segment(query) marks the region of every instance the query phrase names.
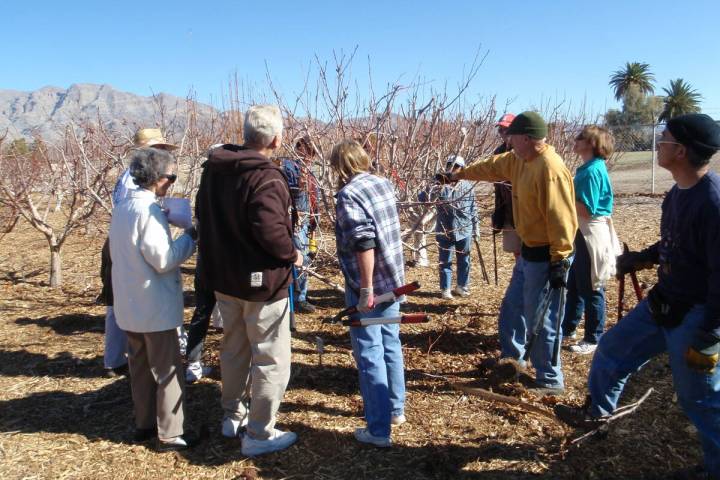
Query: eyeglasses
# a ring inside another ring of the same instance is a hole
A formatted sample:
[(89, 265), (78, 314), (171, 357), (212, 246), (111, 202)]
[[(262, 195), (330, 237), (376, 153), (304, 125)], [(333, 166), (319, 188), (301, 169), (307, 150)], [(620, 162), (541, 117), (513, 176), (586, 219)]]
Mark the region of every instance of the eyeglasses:
[(158, 177), (167, 179), (171, 184), (175, 182), (177, 179), (177, 175), (175, 174), (162, 174)]
[(655, 139), (657, 145), (662, 144), (669, 144), (682, 145), (682, 144), (676, 141), (665, 140), (663, 136), (661, 134), (657, 135), (656, 135)]

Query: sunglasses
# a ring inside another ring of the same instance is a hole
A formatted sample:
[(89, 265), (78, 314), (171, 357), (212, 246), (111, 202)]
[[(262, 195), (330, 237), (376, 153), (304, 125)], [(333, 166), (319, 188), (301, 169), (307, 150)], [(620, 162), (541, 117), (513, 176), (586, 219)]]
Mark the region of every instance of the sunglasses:
[(177, 175), (175, 174), (162, 174), (158, 177), (167, 179), (171, 184), (175, 182), (177, 179)]

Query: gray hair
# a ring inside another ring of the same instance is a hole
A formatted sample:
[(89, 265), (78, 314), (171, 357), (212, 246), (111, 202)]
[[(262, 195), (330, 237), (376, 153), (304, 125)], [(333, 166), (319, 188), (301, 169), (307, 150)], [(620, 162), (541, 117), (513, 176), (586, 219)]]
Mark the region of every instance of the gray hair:
[(244, 142), (249, 145), (264, 148), (270, 145), (274, 138), (282, 135), (283, 127), (283, 119), (279, 108), (274, 105), (256, 105), (249, 108), (245, 114), (243, 132)]
[(130, 167), (130, 173), (136, 185), (142, 188), (150, 187), (160, 179), (162, 174), (166, 173), (169, 165), (174, 163), (175, 159), (168, 151), (155, 148), (143, 148), (135, 151), (133, 155)]

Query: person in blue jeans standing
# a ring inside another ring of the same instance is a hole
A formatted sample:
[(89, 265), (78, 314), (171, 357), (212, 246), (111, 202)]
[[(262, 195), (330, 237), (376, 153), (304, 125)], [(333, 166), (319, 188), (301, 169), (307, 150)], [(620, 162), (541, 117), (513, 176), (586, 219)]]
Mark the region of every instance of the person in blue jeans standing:
[[(339, 261), (345, 280), (346, 305), (356, 305), (359, 313), (355, 318), (393, 317), (399, 314), (399, 302), (391, 302), (375, 305), (374, 297), (404, 285), (404, 263), (399, 220), (393, 186), (388, 180), (369, 173), (371, 163), (369, 157), (357, 141), (347, 140), (334, 146), (330, 159), (331, 166), (338, 176), (339, 190), (337, 194), (335, 231)], [(366, 427), (356, 429), (355, 436), (358, 441), (381, 447), (391, 447), (391, 425), (399, 425), (405, 422), (405, 388), (403, 358), (398, 324), (350, 328), (351, 343), (358, 370)]]
[(624, 253), (617, 260), (617, 274), (621, 275), (658, 264), (658, 282), (635, 308), (615, 326), (602, 336), (594, 355), (588, 379), (589, 397), (584, 408), (556, 405), (556, 415), (565, 422), (578, 427), (592, 428), (602, 422), (602, 417), (613, 414), (628, 378), (653, 357), (667, 351), (679, 405), (697, 429), (704, 454), (704, 465), (678, 472), (677, 478), (720, 478), (720, 370), (718, 364), (720, 349), (720, 214), (720, 176), (709, 169), (709, 160), (720, 148), (720, 127), (709, 115), (687, 114), (670, 119), (657, 144), (658, 164), (671, 172), (676, 183), (663, 201), (659, 242), (639, 252)]
[[(472, 182), (462, 180), (450, 185), (434, 185), (428, 190), (419, 193), (419, 200), (423, 202), (432, 201), (436, 202), (437, 217), (435, 231), (438, 244), (439, 272), (439, 280), (442, 298), (448, 300), (453, 299), (453, 293), (462, 297), (470, 296), (469, 289), (472, 241), (473, 236), (477, 235), (477, 212), (474, 188)], [(446, 163), (446, 172), (451, 173), (460, 171), (465, 165), (465, 160), (460, 155), (450, 155)], [(454, 252), (457, 263), (457, 284), (455, 290), (451, 292), (452, 280), (452, 258)]]
[[(297, 158), (280, 158), (280, 164), (287, 179), (298, 220), (293, 237), (293, 241), (297, 250), (302, 251), (305, 266), (309, 264), (311, 260), (310, 241), (313, 237), (317, 224), (317, 207), (318, 187), (317, 182), (310, 169), (311, 162), (316, 155), (316, 151), (309, 136), (303, 136), (295, 142), (295, 150), (298, 156)], [(304, 272), (299, 272), (293, 301), (296, 313), (315, 313), (316, 307), (307, 301), (308, 284), (308, 275)]]
[(594, 352), (604, 329), (605, 319), (605, 295), (604, 284), (613, 275), (615, 268), (615, 256), (622, 252), (617, 251), (618, 244), (611, 220), (613, 205), (613, 190), (605, 163), (612, 154), (614, 147), (612, 136), (608, 130), (594, 125), (585, 127), (575, 140), (574, 151), (580, 156), (584, 163), (578, 167), (574, 179), (576, 206), (579, 227), (575, 239), (575, 257), (569, 274), (567, 300), (562, 328), (564, 339), (575, 339), (575, 331), (584, 313), (585, 316), (585, 329), (583, 341), (569, 347), (571, 351), (581, 354), (590, 354)]

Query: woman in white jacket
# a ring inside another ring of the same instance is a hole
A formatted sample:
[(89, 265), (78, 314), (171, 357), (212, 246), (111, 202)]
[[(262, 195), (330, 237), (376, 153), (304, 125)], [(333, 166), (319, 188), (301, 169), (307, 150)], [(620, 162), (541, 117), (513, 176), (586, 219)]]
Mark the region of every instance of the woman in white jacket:
[(151, 148), (136, 150), (129, 171), (139, 188), (128, 193), (128, 198), (114, 209), (110, 229), (110, 250), (113, 263), (112, 279), (115, 301), (114, 308), (118, 326), (127, 332), (128, 338), (130, 380), (136, 420), (135, 440), (142, 441), (158, 437), (160, 449), (179, 449), (188, 447), (193, 442), (184, 433), (184, 388), (182, 363), (176, 328), (183, 322), (183, 290), (179, 266), (192, 255), (195, 247), (194, 227), (173, 241), (167, 218), (157, 201), (157, 197), (163, 197), (176, 179), (174, 158), (168, 151)]

